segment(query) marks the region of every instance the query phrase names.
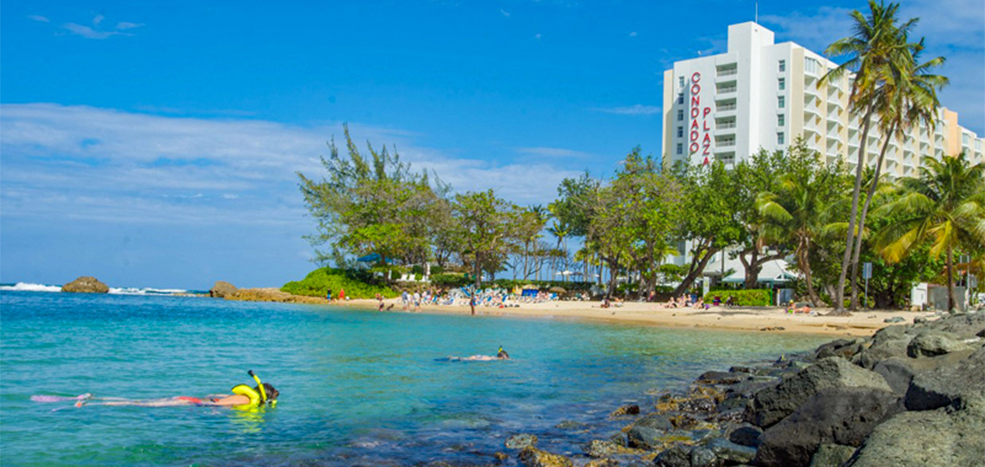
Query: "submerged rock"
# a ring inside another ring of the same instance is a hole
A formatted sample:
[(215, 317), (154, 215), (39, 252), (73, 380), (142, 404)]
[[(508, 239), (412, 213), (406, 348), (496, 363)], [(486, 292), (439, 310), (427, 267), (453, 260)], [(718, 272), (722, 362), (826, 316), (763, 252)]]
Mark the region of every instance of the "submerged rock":
[(630, 415), (638, 415), (640, 412), (640, 407), (635, 404), (628, 404), (630, 405), (625, 405), (617, 409), (610, 413), (610, 417), (614, 417)]
[(536, 435), (530, 434), (516, 434), (507, 438), (504, 444), (507, 449), (520, 450), (529, 447), (535, 446), (537, 442), (537, 438)]
[(745, 420), (763, 428), (768, 428), (792, 413), (809, 398), (823, 389), (843, 387), (856, 387), (877, 389), (892, 391), (882, 375), (861, 368), (837, 357), (829, 357), (818, 361), (817, 363), (786, 379), (776, 386), (762, 390), (758, 393), (747, 408)]
[(530, 446), (523, 449), (518, 456), (520, 461), (527, 467), (573, 467), (572, 461), (568, 458), (564, 456), (545, 452)]
[(88, 276), (82, 276), (69, 283), (64, 285), (61, 290), (62, 292), (75, 293), (108, 293), (109, 287), (94, 277)]
[(593, 440), (583, 446), (583, 449), (586, 455), (593, 458), (605, 458), (617, 455), (637, 454), (641, 452), (641, 451), (629, 448), (615, 442), (607, 440)]

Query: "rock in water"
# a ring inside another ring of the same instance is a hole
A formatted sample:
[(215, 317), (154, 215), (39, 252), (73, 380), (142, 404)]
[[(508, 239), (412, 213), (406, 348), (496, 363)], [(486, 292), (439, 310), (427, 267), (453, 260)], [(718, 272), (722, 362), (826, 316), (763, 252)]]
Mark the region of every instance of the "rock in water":
[(765, 431), (762, 437), (762, 443), (757, 451), (755, 464), (766, 467), (807, 467), (819, 445), (831, 443), (858, 447), (879, 423), (902, 410), (899, 404), (897, 395), (888, 389), (879, 389), (852, 387), (826, 388), (813, 396), (792, 414)]
[(505, 442), (505, 447), (509, 449), (520, 450), (530, 447), (535, 446), (537, 442), (537, 437), (532, 434), (517, 434), (509, 437)]
[(747, 421), (763, 428), (768, 428), (792, 413), (809, 398), (823, 389), (842, 387), (860, 387), (893, 391), (880, 374), (859, 367), (839, 357), (830, 357), (820, 360), (815, 364), (784, 380), (776, 386), (758, 392), (747, 408), (745, 416)]
[(654, 464), (658, 467), (691, 467), (690, 448), (682, 445), (674, 445), (660, 453), (654, 460)]
[(610, 417), (615, 417), (629, 415), (637, 415), (640, 413), (640, 409), (638, 405), (634, 404), (625, 405), (617, 409), (610, 414)]
[(521, 462), (527, 467), (573, 467), (572, 461), (566, 457), (539, 450), (531, 446), (524, 449), (518, 456)]
[(627, 432), (628, 445), (633, 448), (642, 449), (655, 449), (663, 446), (667, 443), (665, 436), (674, 429), (669, 416), (665, 414), (650, 414), (635, 422)]
[(61, 292), (77, 293), (108, 293), (109, 287), (94, 277), (88, 276), (84, 276), (78, 278), (62, 287)]
[(235, 286), (227, 282), (223, 281), (217, 281), (214, 286), (210, 289), (209, 293), (211, 297), (220, 298), (224, 298), (231, 295), (235, 294), (238, 290)]

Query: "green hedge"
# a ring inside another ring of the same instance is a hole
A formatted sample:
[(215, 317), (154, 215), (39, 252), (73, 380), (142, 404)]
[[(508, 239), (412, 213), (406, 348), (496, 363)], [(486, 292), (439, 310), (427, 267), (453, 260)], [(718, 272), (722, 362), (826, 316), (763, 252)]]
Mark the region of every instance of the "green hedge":
[(445, 274), (434, 274), (430, 276), (430, 280), (431, 284), (441, 287), (454, 288), (465, 286), (471, 281), (462, 274), (447, 273)]
[(322, 268), (311, 272), (303, 280), (289, 282), (282, 287), (282, 291), (298, 295), (324, 297), (328, 289), (332, 290), (333, 296), (337, 297), (340, 289), (344, 289), (347, 297), (356, 298), (374, 298), (377, 292), (387, 298), (396, 298), (399, 294), (385, 285), (378, 283), (376, 279), (372, 274), (365, 271), (353, 270), (345, 270), (330, 268)]
[(713, 303), (715, 296), (720, 297), (723, 304), (730, 296), (734, 298), (735, 304), (742, 306), (772, 306), (771, 300), (770, 291), (766, 289), (751, 289), (747, 290), (720, 290), (710, 291), (704, 298), (704, 302), (708, 304)]

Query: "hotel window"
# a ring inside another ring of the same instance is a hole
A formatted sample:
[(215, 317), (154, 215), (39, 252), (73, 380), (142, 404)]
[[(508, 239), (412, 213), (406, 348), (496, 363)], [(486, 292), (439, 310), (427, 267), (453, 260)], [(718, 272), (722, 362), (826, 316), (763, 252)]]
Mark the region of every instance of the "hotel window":
[(777, 134), (777, 144), (779, 145), (783, 145), (785, 144), (784, 139), (784, 133), (780, 132), (778, 133)]
[(785, 125), (785, 115), (780, 113), (777, 117), (777, 126), (780, 127), (784, 127)]
[(684, 76), (680, 76), (679, 79), (679, 86), (682, 90), (685, 86), (685, 78)]
[(679, 104), (683, 104), (684, 102), (684, 94), (682, 93), (680, 93), (678, 97), (677, 102)]
[(785, 60), (779, 60), (779, 66), (778, 68), (779, 72), (785, 72)]
[(785, 108), (785, 97), (783, 96), (778, 96), (778, 108), (782, 109)]
[(676, 153), (679, 155), (683, 154), (683, 145), (682, 143), (678, 143), (676, 147)]
[(678, 127), (677, 128), (677, 137), (679, 138), (683, 137), (683, 128), (684, 127), (680, 126)]
[(781, 90), (785, 90), (785, 78), (779, 78), (778, 81), (778, 89)]
[(684, 110), (680, 109), (679, 108), (677, 115), (677, 120), (679, 121), (683, 121), (684, 117)]

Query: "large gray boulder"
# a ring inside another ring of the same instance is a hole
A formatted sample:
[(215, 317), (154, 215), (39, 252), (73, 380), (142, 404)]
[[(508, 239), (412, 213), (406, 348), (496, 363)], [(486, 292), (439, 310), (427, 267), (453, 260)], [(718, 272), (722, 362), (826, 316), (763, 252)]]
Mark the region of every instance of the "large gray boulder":
[(658, 467), (691, 467), (691, 447), (677, 444), (659, 453), (654, 460), (654, 465)]
[(906, 412), (899, 414), (878, 426), (845, 466), (850, 467), (887, 467), (910, 466), (933, 467), (981, 467), (985, 457), (985, 414), (977, 410), (952, 411), (948, 409), (939, 409), (934, 411)]
[(69, 283), (64, 285), (61, 290), (62, 292), (75, 293), (108, 293), (109, 287), (94, 277), (88, 276), (82, 276)]
[(921, 329), (928, 329), (935, 330), (940, 332), (953, 334), (960, 340), (976, 337), (983, 337), (983, 332), (985, 332), (985, 313), (977, 312), (979, 313), (962, 313), (950, 315), (938, 320), (926, 323)]
[(786, 379), (776, 386), (762, 390), (755, 396), (747, 407), (745, 420), (765, 429), (775, 424), (795, 411), (808, 399), (822, 390), (830, 388), (850, 387), (877, 389), (888, 391), (892, 390), (883, 377), (876, 373), (859, 367), (839, 357), (830, 357), (821, 360), (797, 374)]
[(985, 407), (985, 347), (979, 347), (973, 354), (953, 365), (945, 365), (933, 370), (915, 375), (910, 384), (905, 397), (905, 407), (910, 411), (931, 410), (943, 407), (951, 407), (957, 409), (962, 409), (970, 405)]
[[(882, 330), (873, 337), (871, 345), (861, 351), (851, 358), (852, 362), (866, 369), (872, 369), (879, 362), (886, 359), (894, 357), (906, 357), (908, 345), (913, 337), (904, 333), (908, 330), (900, 326), (893, 326)], [(882, 331), (893, 330), (888, 332)]]
[(849, 360), (863, 349), (866, 340), (862, 338), (849, 339), (839, 339), (819, 346), (815, 353), (815, 359), (821, 359), (834, 356), (843, 358)]
[(209, 293), (211, 297), (220, 298), (224, 298), (231, 295), (235, 294), (238, 290), (235, 286), (227, 282), (223, 281), (217, 281), (214, 286), (210, 289)]
[(897, 395), (890, 390), (859, 387), (839, 387), (822, 390), (810, 398), (792, 414), (765, 431), (754, 464), (767, 467), (808, 467), (818, 447), (823, 444), (835, 444), (858, 447), (878, 423), (901, 411)]
[(968, 345), (958, 340), (957, 336), (952, 334), (933, 330), (927, 330), (918, 334), (908, 343), (907, 350), (907, 355), (912, 358), (925, 357), (933, 357), (950, 353), (970, 349)]
[(821, 444), (812, 457), (810, 467), (839, 467), (845, 462), (849, 460), (856, 450), (856, 447), (833, 444)]
[(527, 467), (573, 467), (572, 461), (565, 456), (549, 453), (530, 446), (522, 450), (518, 456), (522, 464)]

